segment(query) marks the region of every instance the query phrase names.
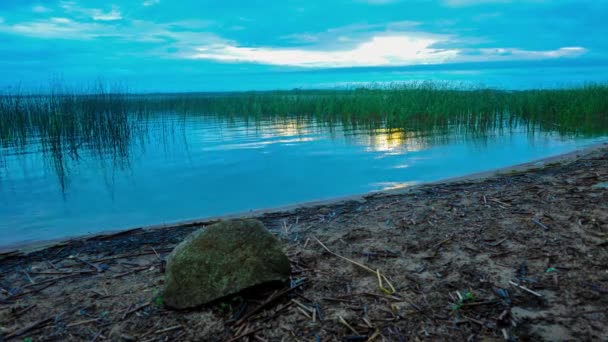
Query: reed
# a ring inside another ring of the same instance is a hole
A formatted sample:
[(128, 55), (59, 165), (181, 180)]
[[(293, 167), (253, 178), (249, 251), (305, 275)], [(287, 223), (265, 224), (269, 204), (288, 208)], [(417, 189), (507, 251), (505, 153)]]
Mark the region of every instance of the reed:
[(461, 124), (482, 130), (502, 125), (528, 125), (543, 130), (557, 131), (564, 134), (594, 134), (606, 132), (608, 116), (608, 86), (592, 84), (576, 88), (543, 90), (508, 91), (490, 89), (457, 87), (442, 83), (423, 82), (415, 84), (335, 90), (304, 90), (210, 94), (177, 94), (145, 97), (143, 106), (148, 112), (178, 113), (184, 115), (212, 115), (227, 118), (255, 119), (268, 118), (313, 118), (319, 122), (356, 127), (420, 128), (438, 127), (450, 124)]
[[(175, 130), (174, 126), (167, 128), (163, 123), (175, 124), (200, 117), (211, 117), (227, 122), (234, 120), (256, 125), (265, 120), (279, 123), (296, 120), (316, 123), (333, 129), (339, 126), (347, 132), (353, 131), (373, 133), (379, 130), (403, 131), (422, 136), (439, 137), (454, 129), (463, 135), (482, 136), (489, 131), (524, 127), (533, 133), (539, 131), (573, 135), (604, 135), (608, 133), (608, 85), (592, 84), (574, 88), (513, 91), (457, 86), (445, 83), (425, 82), (344, 89), (222, 93), (132, 94), (123, 87), (108, 87), (99, 82), (75, 92), (57, 84), (46, 92), (35, 94), (12, 92), (0, 94), (0, 161), (7, 152), (15, 153), (37, 144), (50, 159), (59, 174), (65, 174), (66, 158), (78, 160), (83, 152), (103, 157), (112, 156), (115, 161), (127, 161), (131, 146), (151, 134), (163, 134)], [(150, 121), (164, 126), (161, 130), (148, 130)]]

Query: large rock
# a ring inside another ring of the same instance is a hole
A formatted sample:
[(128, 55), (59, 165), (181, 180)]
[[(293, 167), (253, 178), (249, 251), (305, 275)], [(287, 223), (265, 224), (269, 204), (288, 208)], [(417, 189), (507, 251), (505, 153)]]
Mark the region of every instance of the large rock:
[(197, 307), (225, 296), (239, 292), (247, 288), (267, 282), (287, 280), (290, 274), (290, 262), (282, 250), (279, 242), (264, 226), (260, 221), (249, 219), (221, 221), (191, 235), (176, 247), (167, 259), (165, 287), (162, 296), (164, 305), (171, 308), (182, 309)]

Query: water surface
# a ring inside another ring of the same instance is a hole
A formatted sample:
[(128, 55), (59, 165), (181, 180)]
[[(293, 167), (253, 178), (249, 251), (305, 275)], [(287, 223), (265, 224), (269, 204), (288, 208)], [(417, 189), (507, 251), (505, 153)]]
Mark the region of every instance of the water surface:
[(115, 151), (82, 150), (78, 156), (64, 155), (59, 166), (55, 157), (41, 149), (35, 139), (19, 149), (3, 147), (0, 171), (0, 245), (28, 241), (60, 238), (108, 230), (166, 223), (277, 206), (401, 187), (508, 166), (570, 151), (602, 140), (601, 135), (577, 135), (538, 130), (529, 125), (508, 125), (475, 130), (456, 124), (429, 130), (394, 127), (388, 128), (382, 124), (350, 125), (322, 122), (310, 117), (265, 118), (159, 115), (147, 121), (141, 134), (130, 138), (126, 147), (128, 155), (117, 155)]

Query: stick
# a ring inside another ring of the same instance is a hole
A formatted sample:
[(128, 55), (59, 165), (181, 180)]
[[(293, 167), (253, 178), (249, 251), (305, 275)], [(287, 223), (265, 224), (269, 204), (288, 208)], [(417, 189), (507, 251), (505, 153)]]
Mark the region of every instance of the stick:
[(537, 219), (535, 218), (531, 218), (532, 222), (544, 229), (547, 230), (551, 229), (550, 228), (541, 222)]
[(47, 318), (33, 323), (28, 326), (9, 334), (4, 337), (5, 341), (11, 338), (20, 336), (30, 331), (40, 327), (53, 320), (52, 316), (51, 318)]
[(74, 323), (68, 324), (67, 326), (68, 328), (77, 326), (90, 323), (96, 322), (99, 320), (97, 319), (89, 319), (91, 320), (86, 320)]
[[(73, 274), (69, 274), (64, 276), (46, 280), (38, 282), (36, 285), (40, 285), (52, 282), (57, 282), (57, 281), (69, 278), (80, 275), (80, 273), (75, 273)], [(27, 287), (31, 287), (35, 285), (31, 284), (29, 285), (25, 286)], [(86, 272), (89, 273), (93, 273), (91, 272)]]
[(177, 326), (170, 327), (165, 329), (158, 330), (153, 333), (157, 334), (161, 334), (177, 330), (182, 329), (182, 327), (181, 325), (177, 325)]
[(339, 322), (343, 324), (344, 325), (356, 335), (361, 335), (347, 322), (346, 322), (342, 316), (338, 316)]
[[(98, 259), (97, 262), (102, 262), (120, 259), (128, 259), (134, 257), (153, 254), (155, 253), (152, 251), (146, 251), (148, 252), (143, 252), (125, 255), (121, 255)], [(166, 248), (158, 249), (161, 253), (163, 252), (167, 252), (172, 251), (174, 247), (168, 247)]]
[(29, 306), (24, 308), (19, 311), (14, 313), (14, 315), (18, 317), (22, 315), (30, 310), (36, 306), (36, 304), (33, 304)]
[(257, 329), (247, 332), (244, 333), (226, 341), (227, 342), (233, 342), (237, 341), (242, 338), (252, 334), (256, 333), (264, 328), (257, 328)]
[(298, 284), (291, 288), (286, 289), (276, 294), (271, 296), (264, 302), (259, 306), (250, 312), (243, 316), (240, 320), (236, 322), (236, 326), (241, 325), (248, 319), (259, 312), (264, 308), (277, 299), (289, 293), (302, 286), (303, 285), (308, 283), (309, 282), (305, 281), (299, 284)]
[(312, 319), (311, 315), (307, 312), (301, 308), (299, 307), (298, 307), (295, 309), (309, 319)]
[(11, 296), (5, 299), (7, 300), (11, 300), (16, 299), (22, 297), (26, 295), (33, 294), (41, 291), (51, 286), (56, 284), (56, 281), (53, 281), (37, 289), (31, 290), (24, 292)]
[(160, 261), (161, 260), (162, 260), (160, 256), (154, 248), (152, 246), (151, 250), (152, 249), (154, 253)]
[(25, 274), (29, 281), (32, 285), (35, 285), (36, 283), (30, 276), (27, 271), (23, 270), (22, 272)]
[(100, 330), (93, 338), (91, 341), (92, 342), (96, 342), (97, 340), (101, 335), (103, 330)]
[(509, 285), (510, 284), (520, 289), (525, 291), (538, 297), (543, 297), (542, 294), (541, 294), (530, 289), (522, 285), (516, 283), (512, 281), (509, 281)]
[(74, 259), (89, 266), (94, 268), (98, 273), (102, 273), (104, 271), (99, 266), (87, 261), (77, 257), (74, 258)]
[(112, 277), (115, 279), (128, 275), (139, 272), (143, 271), (150, 268), (152, 266), (142, 266), (142, 267), (134, 269), (135, 270), (130, 270), (126, 272), (118, 274)]
[(140, 305), (136, 307), (133, 309), (126, 311), (122, 318), (123, 320), (127, 318), (126, 317), (133, 313), (142, 309), (150, 305), (150, 303), (147, 303)]
[[(349, 262), (366, 270), (372, 273), (378, 277), (379, 281), (379, 285), (382, 291), (383, 291), (390, 295), (396, 292), (394, 287), (390, 281), (385, 276), (381, 274), (379, 270), (374, 270), (367, 266), (351, 259), (345, 257), (333, 252), (318, 239), (314, 235), (313, 237), (325, 250), (331, 254)], [(390, 289), (384, 289), (382, 279), (389, 285)]]

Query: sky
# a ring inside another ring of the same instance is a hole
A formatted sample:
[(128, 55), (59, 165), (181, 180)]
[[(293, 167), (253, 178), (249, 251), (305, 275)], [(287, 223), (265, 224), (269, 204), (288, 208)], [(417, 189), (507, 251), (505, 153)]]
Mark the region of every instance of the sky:
[[(326, 86), (354, 83), (434, 78), (474, 79), (480, 70), (549, 69), (540, 76), (550, 80), (552, 75), (574, 69), (581, 70), (574, 77), (597, 80), (607, 76), (608, 38), (608, 0), (308, 0), (304, 1), (210, 0), (0, 0), (0, 87), (37, 87), (59, 80), (71, 84), (82, 84), (100, 78), (110, 82), (120, 82), (140, 91), (236, 90)], [(495, 78), (515, 77), (512, 71), (494, 74)]]

